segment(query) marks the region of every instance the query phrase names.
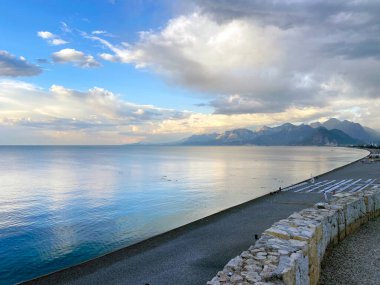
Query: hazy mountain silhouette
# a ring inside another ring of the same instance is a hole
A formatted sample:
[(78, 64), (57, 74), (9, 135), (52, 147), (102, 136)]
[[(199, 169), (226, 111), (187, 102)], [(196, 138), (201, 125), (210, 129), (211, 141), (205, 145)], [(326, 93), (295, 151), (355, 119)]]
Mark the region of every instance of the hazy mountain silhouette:
[(362, 126), (358, 123), (355, 123), (347, 120), (341, 121), (335, 118), (332, 118), (322, 123), (318, 122), (310, 124), (311, 127), (324, 127), (329, 130), (336, 129), (340, 130), (344, 132), (353, 138), (357, 139), (365, 143), (368, 143), (380, 141), (380, 135), (374, 130), (370, 128)]
[(234, 129), (220, 134), (216, 133), (209, 134), (193, 135), (177, 143), (183, 145), (266, 145), (270, 146), (279, 145), (316, 145), (320, 146), (325, 145), (353, 145), (365, 143), (376, 140), (377, 132), (371, 129), (363, 127), (359, 124), (347, 121), (340, 121), (336, 119), (331, 119), (323, 123), (316, 122), (309, 125), (295, 125), (287, 123), (277, 127), (264, 127), (255, 131), (247, 129)]

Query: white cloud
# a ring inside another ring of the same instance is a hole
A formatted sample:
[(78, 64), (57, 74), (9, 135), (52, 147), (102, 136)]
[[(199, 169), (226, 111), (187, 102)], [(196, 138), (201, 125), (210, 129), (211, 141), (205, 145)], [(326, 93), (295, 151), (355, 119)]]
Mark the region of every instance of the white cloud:
[(48, 31), (40, 31), (36, 34), (41, 38), (45, 40), (51, 45), (56, 45), (54, 46), (61, 45), (69, 43), (68, 42), (62, 39), (58, 36)]
[(61, 22), (61, 29), (63, 33), (71, 33), (72, 31), (72, 30), (68, 24), (64, 22)]
[[(366, 1), (258, 1), (254, 0), (220, 1), (194, 1), (198, 3), (197, 12), (175, 17), (160, 29), (142, 32), (136, 42), (128, 43), (105, 39), (107, 31), (97, 30), (89, 34), (81, 33), (84, 37), (101, 43), (105, 49), (98, 55), (104, 60), (128, 64), (151, 70), (169, 82), (204, 93), (207, 102), (202, 104), (214, 107), (214, 114), (191, 113), (187, 116), (161, 116), (162, 112), (150, 105), (152, 109), (117, 100), (106, 90), (94, 88), (86, 92), (73, 91), (61, 86), (52, 86), (51, 90), (42, 92), (56, 99), (51, 105), (43, 104), (44, 108), (35, 108), (58, 119), (50, 121), (49, 126), (60, 124), (76, 130), (84, 122), (83, 129), (96, 129), (93, 123), (95, 117), (90, 120), (82, 115), (95, 110), (97, 114), (102, 114), (102, 127), (96, 131), (104, 135), (106, 127), (134, 137), (156, 139), (180, 134), (184, 136), (193, 132), (221, 131), (238, 127), (250, 127), (288, 122), (305, 122), (333, 116), (357, 121), (375, 128), (380, 117), (380, 83), (379, 79), (380, 61), (379, 19), (377, 15), (380, 5)], [(91, 67), (99, 65), (94, 57), (73, 49), (65, 49), (51, 55), (56, 63), (69, 62), (82, 67)], [(22, 105), (23, 101), (8, 97), (2, 99), (4, 104)], [(47, 31), (40, 35), (47, 40), (60, 39)], [(68, 108), (69, 104), (81, 106), (78, 114)], [(64, 113), (51, 114), (64, 109)], [(34, 125), (25, 120), (24, 125)], [(66, 112), (74, 117), (65, 117)], [(46, 123), (37, 120), (41, 126)]]
[(377, 36), (380, 32), (377, 14), (380, 5), (363, 1), (274, 1), (239, 0), (234, 2), (228, 1), (193, 1), (197, 3), (196, 13), (182, 15), (172, 19), (160, 30), (141, 32), (139, 40), (133, 43), (117, 43), (107, 40), (100, 34), (85, 35), (86, 37), (100, 42), (109, 50), (98, 55), (104, 60), (131, 64), (138, 68), (145, 68), (151, 70), (169, 82), (204, 93), (209, 96), (208, 105), (214, 107), (216, 113), (231, 114), (256, 113), (275, 113), (284, 111), (290, 108), (327, 107), (334, 101), (344, 98), (349, 102), (359, 98), (378, 98), (380, 94), (379, 72), (380, 68), (380, 41)]
[(0, 99), (3, 104), (1, 114), (13, 114), (13, 116), (7, 118), (7, 120), (21, 121), (28, 118), (30, 122), (46, 123), (53, 122), (57, 119), (62, 120), (69, 120), (75, 117), (77, 122), (85, 122), (84, 129), (89, 125), (95, 125), (100, 122), (105, 125), (112, 125), (137, 124), (147, 120), (161, 119), (162, 115), (168, 113), (169, 117), (174, 116), (177, 112), (144, 105), (139, 105), (127, 102), (111, 92), (102, 88), (95, 87), (83, 92), (69, 89), (59, 85), (52, 85), (49, 90), (45, 90), (35, 85), (20, 81), (4, 80), (0, 82)]
[(65, 41), (61, 39), (59, 39), (55, 38), (57, 39), (52, 39), (51, 42), (52, 45), (60, 45), (68, 43), (68, 42)]
[(50, 32), (46, 31), (39, 31), (37, 34), (40, 38), (45, 39), (51, 39), (55, 37), (55, 35)]
[(92, 34), (96, 35), (100, 35), (108, 33), (107, 32), (103, 30), (96, 30), (91, 32), (93, 33)]
[(90, 68), (99, 67), (100, 63), (96, 61), (94, 57), (91, 55), (86, 55), (82, 52), (74, 49), (68, 48), (66, 48), (52, 54), (52, 58), (54, 62), (59, 63), (72, 63), (77, 66), (84, 68)]
[[(290, 48), (283, 44), (285, 38), (298, 36), (296, 31), (285, 31), (273, 26), (262, 26), (250, 20), (244, 19), (238, 19), (225, 22), (218, 22), (204, 14), (195, 13), (170, 20), (166, 26), (158, 32), (141, 32), (139, 41), (134, 44), (123, 43), (116, 45), (98, 36), (87, 36), (87, 38), (98, 41), (112, 52), (99, 55), (103, 60), (133, 64), (138, 68), (149, 68), (162, 76), (170, 82), (213, 95), (231, 96), (233, 93), (243, 97), (253, 97), (256, 102), (261, 105), (260, 112), (269, 111), (272, 107), (273, 98), (276, 97), (277, 107), (274, 111), (284, 110), (289, 107), (294, 98), (309, 96), (317, 96), (318, 84), (309, 84), (306, 89), (304, 84), (295, 84), (303, 76), (298, 76), (304, 70), (288, 71), (294, 62), (288, 58)], [(245, 111), (255, 111), (246, 108)]]
[[(115, 35), (108, 32), (104, 30), (95, 30), (91, 32), (92, 35), (96, 37), (97, 36), (99, 36), (111, 38), (115, 38), (118, 36), (115, 36)], [(92, 36), (88, 36), (85, 32), (82, 32), (82, 36), (84, 36), (89, 38)]]
[[(150, 134), (154, 126), (165, 120), (180, 120), (189, 116), (189, 113), (147, 105), (136, 104), (123, 100), (117, 95), (102, 88), (94, 87), (84, 92), (70, 89), (59, 85), (52, 85), (50, 89), (46, 90), (35, 85), (21, 81), (3, 80), (0, 83), (0, 137), (2, 136), (1, 129), (6, 128), (8, 133), (12, 128), (19, 132), (23, 128), (29, 136), (33, 129), (34, 137), (38, 137), (38, 134), (49, 137), (50, 143), (54, 137), (56, 143), (60, 143), (60, 137), (64, 136), (68, 143), (119, 143), (137, 139), (142, 140)], [(27, 136), (25, 142), (29, 142)]]
[(142, 141), (175, 141), (194, 133), (221, 132), (230, 129), (245, 127), (256, 128), (265, 125), (274, 125), (286, 122), (298, 123), (315, 121), (333, 116), (353, 120), (374, 127), (380, 119), (380, 99), (374, 99), (369, 107), (366, 100), (334, 100), (327, 108), (311, 107), (299, 108), (291, 107), (283, 111), (271, 114), (266, 113), (250, 114), (205, 114), (161, 108), (154, 106), (137, 104), (123, 100), (120, 96), (102, 88), (94, 87), (86, 91), (73, 90), (59, 85), (52, 85), (50, 89), (46, 90), (35, 85), (21, 81), (3, 80), (0, 84), (0, 138), (13, 131), (20, 134), (16, 140), (0, 139), (0, 142), (7, 143), (21, 142), (28, 143), (44, 143), (41, 137), (46, 138), (45, 143), (98, 144), (113, 144)]
[(103, 53), (103, 58), (124, 63), (132, 63), (138, 66), (149, 66), (160, 72), (173, 76), (181, 77), (183, 81), (189, 81), (184, 71), (178, 75), (174, 74), (181, 69), (188, 70), (192, 67), (200, 67), (199, 76), (204, 74), (217, 75), (239, 76), (235, 73), (245, 69), (249, 70), (267, 67), (281, 58), (281, 52), (276, 45), (276, 39), (279, 34), (279, 30), (275, 28), (260, 28), (248, 22), (238, 20), (223, 24), (218, 24), (205, 16), (196, 13), (186, 16), (181, 16), (170, 21), (166, 27), (158, 33), (144, 32), (140, 33), (140, 41), (134, 45), (123, 43), (117, 46), (99, 37), (89, 37), (101, 42), (114, 53), (112, 54)]

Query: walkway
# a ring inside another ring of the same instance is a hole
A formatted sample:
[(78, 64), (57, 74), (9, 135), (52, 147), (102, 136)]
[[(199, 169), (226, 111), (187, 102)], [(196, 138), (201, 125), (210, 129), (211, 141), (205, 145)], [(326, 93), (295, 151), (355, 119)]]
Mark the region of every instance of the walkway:
[(354, 233), (341, 242), (329, 255), (326, 255), (322, 264), (322, 272), (320, 282), (321, 285), (360, 285), (364, 284), (369, 285), (380, 285), (380, 217), (375, 220), (371, 221), (367, 224), (361, 227), (358, 232)]
[(377, 179), (374, 178), (370, 179), (366, 179), (360, 178), (358, 179), (346, 178), (344, 179), (333, 180), (323, 179), (318, 179), (321, 181), (307, 182), (303, 183), (288, 189), (283, 189), (286, 191), (290, 191), (296, 193), (310, 193), (315, 192), (313, 193), (331, 194), (335, 193), (348, 192), (352, 193), (357, 192), (375, 187), (379, 189), (380, 185), (376, 183)]
[(288, 192), (265, 196), (253, 201), (207, 218), (163, 235), (144, 242), (136, 246), (129, 247), (81, 265), (36, 280), (27, 284), (57, 284), (94, 285), (115, 284), (142, 285), (148, 284), (155, 285), (179, 284), (184, 285), (204, 284), (216, 274), (233, 257), (237, 256), (255, 242), (255, 234), (259, 235), (277, 221), (288, 216), (294, 212), (310, 206), (322, 199), (323, 195), (319, 194), (296, 194)]
[[(287, 217), (294, 212), (311, 206), (315, 203), (324, 199), (324, 193), (314, 190), (309, 192), (293, 189), (276, 194), (265, 196), (175, 230), (135, 245), (71, 268), (33, 281), (27, 284), (115, 284), (142, 285), (146, 284), (157, 285), (178, 284), (185, 285), (204, 284), (216, 274), (232, 258), (236, 256), (253, 244), (255, 234), (260, 234), (278, 220)], [(367, 164), (367, 163), (358, 162), (351, 165), (319, 177), (315, 183), (321, 182), (326, 183), (333, 181), (331, 185), (338, 186), (340, 182), (344, 187), (352, 185), (345, 190), (360, 186), (375, 187), (380, 171), (380, 163)], [(321, 188), (326, 189), (330, 184), (324, 184)], [(342, 189), (337, 186), (336, 190)]]

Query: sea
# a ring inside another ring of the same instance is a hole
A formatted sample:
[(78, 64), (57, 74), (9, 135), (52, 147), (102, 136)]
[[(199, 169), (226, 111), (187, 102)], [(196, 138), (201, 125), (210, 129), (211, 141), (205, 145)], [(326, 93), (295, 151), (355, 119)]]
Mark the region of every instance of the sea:
[(247, 146), (218, 146), (208, 147), (172, 146), (0, 146), (0, 284), (14, 284), (72, 266), (127, 246), (266, 194), (270, 192), (323, 173), (366, 156), (366, 151), (350, 148), (326, 147), (269, 147)]

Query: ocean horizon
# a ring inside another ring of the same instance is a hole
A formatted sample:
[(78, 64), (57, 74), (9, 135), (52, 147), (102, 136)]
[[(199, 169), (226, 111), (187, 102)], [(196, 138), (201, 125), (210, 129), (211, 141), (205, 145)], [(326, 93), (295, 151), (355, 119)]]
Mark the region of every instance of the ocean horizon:
[(83, 262), (138, 242), (264, 195), (270, 192), (321, 174), (366, 156), (366, 151), (352, 148), (324, 147), (276, 147), (242, 146), (195, 147), (185, 146), (0, 146), (0, 245), (0, 284), (12, 284), (24, 281)]

